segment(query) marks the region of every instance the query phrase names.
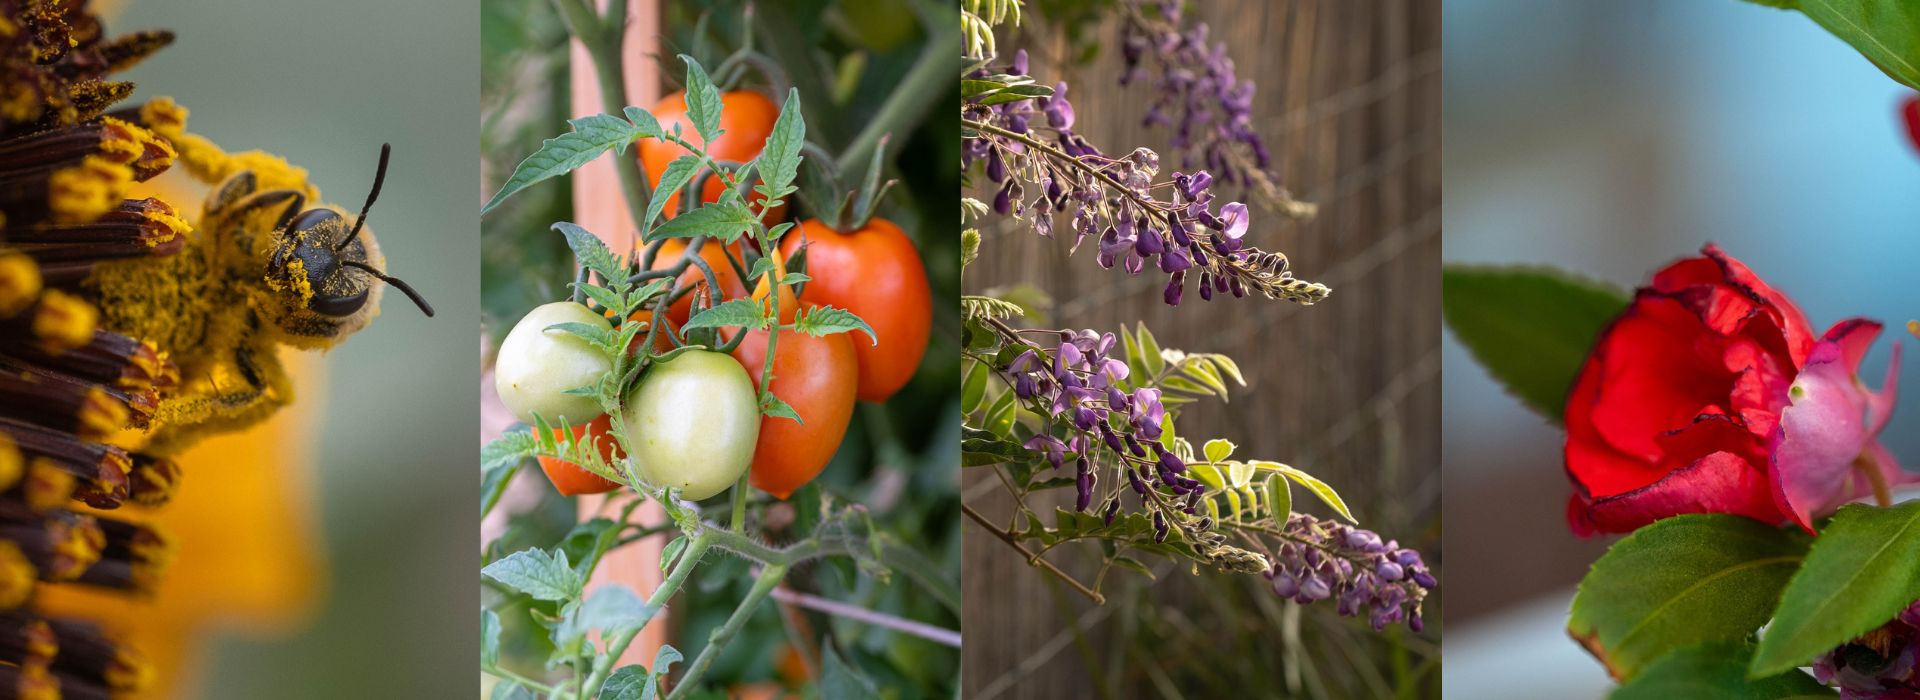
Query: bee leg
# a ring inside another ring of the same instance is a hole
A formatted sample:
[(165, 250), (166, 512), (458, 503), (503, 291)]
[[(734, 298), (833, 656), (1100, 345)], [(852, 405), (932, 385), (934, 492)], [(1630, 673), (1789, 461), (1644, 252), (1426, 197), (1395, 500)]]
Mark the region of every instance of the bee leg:
[(184, 391), (164, 399), (155, 416), (153, 438), (142, 452), (156, 456), (171, 456), (210, 435), (243, 429), (262, 421), (290, 402), (293, 395), (290, 379), (271, 347), (247, 340), (242, 342), (215, 366), (207, 368), (204, 377), (183, 386)]

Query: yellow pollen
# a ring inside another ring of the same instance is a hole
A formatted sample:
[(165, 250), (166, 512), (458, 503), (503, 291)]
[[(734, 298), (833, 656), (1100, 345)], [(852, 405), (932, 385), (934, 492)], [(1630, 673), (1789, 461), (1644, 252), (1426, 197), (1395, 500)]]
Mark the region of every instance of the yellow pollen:
[(15, 691), (18, 700), (61, 700), (62, 696), (58, 680), (51, 675), (44, 664), (29, 664), (21, 668)]
[(0, 609), (14, 609), (25, 603), (32, 593), (38, 574), (33, 565), (14, 542), (0, 540)]
[(106, 679), (110, 688), (117, 691), (130, 693), (144, 690), (151, 685), (155, 674), (153, 666), (146, 659), (130, 649), (124, 646), (117, 649), (114, 661), (106, 673)]
[(149, 101), (140, 108), (141, 120), (157, 133), (165, 137), (172, 138), (183, 132), (189, 113), (188, 109), (176, 103), (173, 98), (162, 96)]
[(78, 522), (60, 524), (49, 528), (50, 534), (58, 538), (52, 545), (55, 556), (55, 568), (48, 572), (51, 580), (65, 581), (77, 578), (99, 561), (106, 542), (105, 535), (95, 519), (83, 516)]
[(4, 433), (0, 433), (0, 491), (11, 489), (19, 480), (25, 470), (25, 459), (12, 438)]
[(94, 386), (87, 391), (86, 398), (79, 410), (78, 421), (79, 425), (75, 432), (83, 438), (93, 440), (103, 440), (127, 426), (130, 418), (130, 412), (126, 404), (106, 392), (102, 387)]
[(28, 308), (39, 294), (42, 286), (42, 281), (37, 264), (28, 256), (21, 253), (0, 253), (0, 318), (13, 316)]
[(57, 354), (84, 346), (90, 342), (97, 327), (99, 312), (93, 305), (79, 298), (58, 290), (49, 289), (41, 296), (39, 307), (32, 324), (33, 331), (45, 350), (51, 354)]
[(71, 498), (75, 490), (76, 480), (72, 474), (62, 469), (46, 457), (37, 457), (30, 462), (25, 480), (21, 487), (28, 507), (37, 512), (46, 512), (62, 506)]
[(49, 206), (55, 220), (63, 224), (89, 223), (109, 211), (120, 202), (127, 188), (134, 180), (132, 168), (100, 156), (87, 156), (80, 164), (55, 171), (49, 178)]

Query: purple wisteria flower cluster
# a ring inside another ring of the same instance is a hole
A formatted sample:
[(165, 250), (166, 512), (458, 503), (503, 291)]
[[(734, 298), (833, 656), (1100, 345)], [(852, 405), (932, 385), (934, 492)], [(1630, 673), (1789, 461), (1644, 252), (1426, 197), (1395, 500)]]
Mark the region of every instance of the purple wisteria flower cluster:
[(1428, 591), (1438, 585), (1417, 551), (1399, 547), (1397, 541), (1383, 539), (1372, 531), (1296, 513), (1289, 515), (1280, 532), (1285, 539), (1279, 546), (1273, 566), (1266, 574), (1276, 594), (1303, 604), (1333, 598), (1341, 615), (1356, 616), (1366, 612), (1375, 631), (1404, 620), (1415, 633), (1424, 629), (1421, 607)]
[[(1053, 237), (1055, 214), (1068, 215), (1074, 235), (1074, 251), (1090, 236), (1099, 239), (1098, 263), (1108, 269), (1118, 266), (1137, 276), (1150, 264), (1169, 279), (1163, 297), (1170, 306), (1179, 304), (1190, 276), (1204, 301), (1223, 293), (1242, 298), (1250, 293), (1307, 304), (1323, 300), (1330, 291), (1326, 286), (1294, 278), (1286, 255), (1250, 247), (1244, 239), (1252, 223), (1247, 205), (1235, 201), (1215, 204), (1214, 177), (1206, 170), (1160, 178), (1160, 157), (1151, 149), (1139, 148), (1121, 157), (1109, 157), (1073, 131), (1075, 113), (1063, 82), (1049, 96), (992, 104), (988, 98), (974, 98), (963, 105), (963, 172), (980, 161), (995, 189), (992, 206), (996, 212), (1026, 220), (1040, 235)], [(1018, 51), (1003, 76), (1026, 77), (1027, 57)], [(985, 68), (973, 77), (990, 77)]]
[(1142, 82), (1152, 65), (1151, 94), (1143, 120), (1145, 125), (1171, 129), (1171, 142), (1185, 169), (1206, 168), (1223, 182), (1241, 186), (1274, 209), (1296, 216), (1312, 216), (1312, 205), (1296, 201), (1267, 173), (1272, 157), (1253, 124), (1254, 82), (1239, 78), (1225, 42), (1211, 42), (1206, 22), (1183, 25), (1183, 3), (1178, 0), (1127, 0), (1121, 4), (1123, 24), (1120, 50), (1126, 67), (1119, 80), (1123, 86)]
[[(1058, 470), (1074, 464), (1077, 511), (1086, 512), (1099, 500), (1102, 523), (1112, 525), (1123, 509), (1121, 488), (1113, 487), (1102, 497), (1099, 475), (1122, 473), (1142, 512), (1149, 514), (1155, 544), (1165, 543), (1176, 530), (1199, 558), (1227, 571), (1265, 574), (1276, 593), (1301, 603), (1333, 598), (1340, 614), (1357, 617), (1365, 612), (1376, 629), (1405, 620), (1415, 632), (1424, 628), (1420, 610), (1428, 590), (1437, 585), (1418, 553), (1369, 531), (1296, 513), (1275, 515), (1272, 527), (1238, 520), (1218, 521), (1202, 508), (1209, 491), (1203, 482), (1189, 475), (1188, 462), (1162, 443), (1167, 411), (1159, 389), (1127, 382), (1132, 368), (1115, 355), (1116, 335), (1091, 331), (1027, 331), (1054, 336), (1058, 344), (1051, 350), (1026, 343), (1013, 328), (996, 326), (1006, 345), (1027, 348), (996, 369), (1017, 397), (1045, 417), (1045, 426), (1023, 445)], [(1228, 532), (1250, 547), (1269, 549), (1264, 553), (1229, 544)]]
[(1839, 688), (1841, 698), (1848, 700), (1912, 700), (1920, 697), (1920, 601), (1916, 601), (1887, 624), (1816, 659), (1812, 667), (1816, 681)]

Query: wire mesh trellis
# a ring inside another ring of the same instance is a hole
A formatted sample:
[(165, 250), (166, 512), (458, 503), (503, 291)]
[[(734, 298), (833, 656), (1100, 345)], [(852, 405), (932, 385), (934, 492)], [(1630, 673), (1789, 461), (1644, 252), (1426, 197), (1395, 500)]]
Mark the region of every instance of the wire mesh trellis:
[[(1298, 223), (1258, 208), (1250, 243), (1289, 255), (1297, 276), (1332, 286), (1332, 297), (1312, 307), (1254, 298), (1202, 302), (1192, 293), (1178, 309), (1161, 303), (1162, 276), (1099, 269), (1088, 250), (1068, 258), (1069, 241), (1042, 239), (1014, 220), (987, 225), (981, 258), (969, 270), (969, 292), (1029, 282), (1051, 295), (1049, 326), (1109, 330), (1143, 320), (1165, 347), (1230, 354), (1244, 369), (1249, 383), (1226, 404), (1204, 401), (1191, 405), (1182, 418), (1181, 435), (1197, 441), (1220, 436), (1240, 444), (1239, 454), (1300, 465), (1338, 487), (1364, 525), (1424, 550), (1438, 571), (1440, 478), (1440, 14), (1437, 0), (1218, 0), (1189, 4), (1189, 19), (1210, 24), (1213, 38), (1226, 42), (1241, 77), (1256, 82), (1255, 124), (1274, 156), (1271, 171), (1298, 198), (1318, 205), (1318, 216)], [(1129, 603), (1115, 595), (1102, 607), (1057, 587), (1006, 544), (973, 528), (965, 539), (963, 585), (968, 643), (964, 651), (963, 694), (969, 698), (1090, 697), (1088, 673), (1098, 666), (1107, 688), (1122, 696), (1166, 694), (1154, 667), (1095, 648), (1131, 633)], [(1108, 150), (1145, 145), (1169, 154), (1167, 133), (1140, 123), (1148, 85), (1118, 86), (1119, 52), (1105, 49), (1089, 64), (1062, 63), (1066, 40), (1040, 19), (1000, 46), (1028, 48), (1035, 76), (1067, 78), (1079, 116), (1076, 130)], [(1164, 563), (1132, 599), (1177, 612), (1200, 630), (1214, 623), (1185, 569)], [(1003, 524), (1013, 502), (990, 469), (969, 469), (963, 478), (966, 504)], [(1308, 668), (1302, 694), (1338, 697), (1385, 696), (1388, 684), (1367, 668), (1349, 678), (1321, 678)], [(1092, 580), (1094, 558), (1066, 547), (1046, 555), (1063, 568)], [(1071, 502), (1071, 490), (1034, 494), (1027, 502), (1042, 513)], [(1277, 672), (1287, 657), (1277, 631), (1269, 648), (1232, 650), (1271, 659)], [(1438, 591), (1427, 603), (1430, 637), (1440, 628)], [(1111, 22), (1093, 34), (1111, 47), (1118, 30)], [(1112, 581), (1139, 575), (1115, 571)]]

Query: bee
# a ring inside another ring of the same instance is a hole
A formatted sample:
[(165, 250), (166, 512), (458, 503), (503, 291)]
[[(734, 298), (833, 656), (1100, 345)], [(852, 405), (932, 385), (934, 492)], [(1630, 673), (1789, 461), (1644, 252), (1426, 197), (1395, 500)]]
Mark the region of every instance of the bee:
[(366, 326), (376, 314), (385, 287), (397, 288), (430, 318), (432, 306), (407, 283), (386, 273), (387, 263), (366, 219), (383, 186), (392, 148), (383, 144), (373, 183), (357, 216), (337, 206), (321, 203), (304, 170), (260, 151), (229, 154), (205, 138), (184, 131), (184, 112), (165, 100), (149, 103), (141, 115), (156, 133), (168, 138), (189, 175), (214, 186), (195, 230), (186, 233), (183, 248), (174, 254), (101, 263), (84, 283), (100, 310), (100, 327), (151, 342), (179, 368), (179, 385), (159, 397), (140, 453), (162, 457), (173, 455), (205, 436), (244, 428), (265, 419), (293, 399), (293, 388), (277, 353), (281, 346), (326, 350)]

